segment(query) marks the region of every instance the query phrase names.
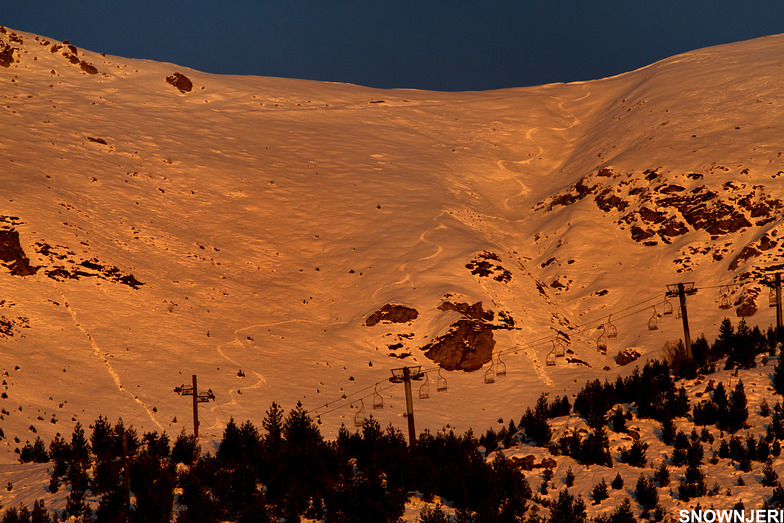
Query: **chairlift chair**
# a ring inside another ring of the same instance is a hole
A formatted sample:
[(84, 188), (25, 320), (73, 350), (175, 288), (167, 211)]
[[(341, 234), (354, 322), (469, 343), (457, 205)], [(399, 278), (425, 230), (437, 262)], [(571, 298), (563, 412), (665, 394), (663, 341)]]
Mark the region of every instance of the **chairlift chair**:
[(384, 405), (383, 397), (379, 394), (377, 389), (378, 385), (379, 384), (376, 384), (374, 389), (373, 398), (373, 409), (377, 410), (379, 409), (383, 409)]
[(603, 324), (602, 326), (602, 331), (597, 339), (597, 350), (603, 354), (606, 354), (607, 350), (607, 336), (606, 331)]
[(720, 290), (719, 309), (729, 309), (733, 307), (730, 300), (730, 290), (729, 286), (721, 286)]
[(608, 339), (616, 339), (617, 337), (617, 329), (615, 325), (611, 323), (611, 314), (608, 318), (608, 321), (606, 325), (606, 335)]
[(556, 357), (555, 352), (552, 350), (547, 354), (546, 359), (546, 365), (548, 366), (552, 366), (556, 365)]
[(496, 376), (501, 377), (505, 377), (507, 372), (506, 368), (506, 364), (500, 359), (500, 353), (496, 356), (495, 368), (495, 372)]
[(776, 307), (777, 305), (777, 295), (776, 290), (775, 288), (771, 288), (769, 292), (769, 307)]
[(486, 371), (484, 375), (484, 380), (485, 384), (490, 384), (495, 383), (495, 377), (494, 364), (492, 360), (491, 359), (491, 363), (489, 367)]
[(424, 383), (420, 386), (419, 391), (419, 399), (428, 399), (429, 397), (429, 377), (425, 372), (425, 379)]
[(555, 357), (561, 357), (565, 356), (566, 349), (567, 343), (566, 341), (559, 337), (553, 342), (554, 348), (553, 350)]
[(362, 399), (360, 399), (360, 408), (355, 415), (354, 420), (354, 424), (357, 429), (363, 426), (365, 420), (364, 409), (364, 403)]
[(663, 309), (662, 312), (663, 315), (672, 315), (673, 313), (673, 307), (671, 303), (667, 298), (665, 295), (664, 301), (662, 305)]
[(657, 320), (658, 322), (658, 315), (655, 307), (653, 307), (653, 314), (651, 318), (649, 319), (648, 324), (648, 329), (649, 331), (653, 331), (658, 329)]
[(447, 391), (447, 380), (443, 377), (441, 375), (441, 367), (439, 367), (437, 380), (437, 384), (436, 388), (437, 392), (443, 392)]

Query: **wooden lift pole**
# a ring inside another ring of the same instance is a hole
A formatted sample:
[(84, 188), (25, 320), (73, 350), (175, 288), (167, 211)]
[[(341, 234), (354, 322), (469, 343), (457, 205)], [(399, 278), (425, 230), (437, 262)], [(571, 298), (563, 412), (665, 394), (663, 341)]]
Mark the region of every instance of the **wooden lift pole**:
[(680, 282), (676, 284), (667, 285), (668, 289), (666, 296), (671, 297), (679, 296), (684, 333), (684, 342), (689, 360), (693, 359), (686, 303), (686, 295), (693, 295), (698, 291), (694, 286), (694, 282)]
[(123, 430), (122, 441), (124, 465), (123, 474), (123, 484), (126, 497), (125, 501), (126, 505), (126, 517), (130, 517), (131, 497), (130, 476), (129, 455), (127, 431)]
[(775, 278), (776, 307), (777, 309), (776, 313), (777, 321), (777, 332), (780, 333), (783, 326), (782, 319), (782, 302), (781, 279), (781, 273), (776, 273)]
[(414, 422), (413, 401), (411, 386), (411, 380), (421, 380), (424, 375), (421, 370), (421, 365), (414, 367), (405, 367), (392, 370), (392, 377), (388, 380), (393, 383), (404, 383), (405, 387), (406, 402), (409, 439), (409, 447), (413, 448), (416, 443), (416, 434)]
[(199, 435), (198, 427), (199, 425), (198, 418), (198, 402), (197, 379), (197, 375), (193, 374), (192, 379), (193, 415), (194, 435), (197, 439)]

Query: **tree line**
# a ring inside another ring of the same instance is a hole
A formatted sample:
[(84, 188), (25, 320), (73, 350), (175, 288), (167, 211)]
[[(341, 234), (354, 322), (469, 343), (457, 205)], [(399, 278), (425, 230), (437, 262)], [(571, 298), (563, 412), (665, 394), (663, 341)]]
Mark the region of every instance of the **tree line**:
[[(624, 432), (631, 414), (660, 421), (662, 442), (673, 446), (669, 466), (688, 466), (677, 491), (681, 500), (710, 494), (702, 468), (705, 458), (702, 444), (712, 437), (709, 431), (676, 432), (672, 419), (691, 415), (696, 426), (714, 425), (731, 435), (710, 459), (736, 459), (745, 470), (753, 460), (763, 462), (780, 453), (779, 441), (784, 437), (781, 402), (768, 409), (769, 423), (765, 436), (742, 439), (734, 435), (749, 417), (742, 381), (729, 393), (721, 382), (715, 385), (710, 397), (693, 406), (676, 378), (704, 371), (710, 373), (720, 359), (726, 357), (728, 366), (751, 366), (762, 350), (773, 354), (781, 333), (763, 335), (740, 325), (735, 329), (726, 319), (714, 344), (696, 340), (692, 362), (679, 361), (677, 353), (666, 362), (651, 360), (624, 379), (588, 382), (576, 395), (572, 405), (568, 398), (541, 396), (534, 407), (498, 431), (491, 428), (477, 438), (470, 430), (460, 435), (451, 430), (420, 432), (415, 445), (409, 446), (402, 432), (391, 425), (383, 429), (371, 416), (356, 433), (342, 426), (334, 440), (324, 440), (316, 423), (300, 404), (287, 413), (273, 402), (258, 428), (250, 421), (229, 421), (215, 454), (201, 452), (197, 439), (182, 432), (172, 442), (166, 433), (147, 432), (141, 435), (132, 427), (100, 417), (92, 424), (89, 438), (78, 422), (69, 439), (58, 434), (48, 445), (39, 437), (19, 450), (21, 462), (51, 462), (49, 491), (68, 490), (66, 508), (58, 513), (47, 510), (41, 499), (32, 507), (8, 507), (3, 514), (3, 523), (45, 523), (72, 516), (83, 522), (279, 522), (299, 522), (303, 517), (333, 523), (399, 521), (410, 493), (417, 492), (427, 501), (439, 496), (453, 503), (457, 523), (553, 523), (566, 520), (585, 521), (585, 499), (568, 491), (574, 477), (551, 499), (543, 497), (552, 479), (552, 470), (535, 493), (515, 463), (496, 450), (524, 442), (547, 447), (552, 456), (568, 455), (580, 463), (614, 466), (606, 431)], [(652, 476), (640, 475), (633, 496), (643, 514), (654, 515), (659, 510), (656, 486), (669, 482), (668, 464), (663, 461)], [(592, 430), (583, 436), (571, 430), (554, 440), (549, 419), (573, 413), (582, 417)], [(637, 441), (618, 455), (617, 460), (645, 469), (647, 444)], [(629, 499), (611, 513), (594, 520), (606, 523), (635, 522)], [(423, 510), (419, 519), (424, 523), (450, 522), (441, 506)], [(773, 471), (765, 479), (774, 489), (769, 506), (784, 506), (784, 493)], [(784, 362), (778, 361), (772, 381), (779, 394), (784, 392)], [(588, 496), (597, 504), (607, 497), (608, 486), (603, 479)], [(618, 475), (610, 487), (622, 489), (623, 479)], [(548, 518), (538, 513), (541, 506), (549, 508)]]

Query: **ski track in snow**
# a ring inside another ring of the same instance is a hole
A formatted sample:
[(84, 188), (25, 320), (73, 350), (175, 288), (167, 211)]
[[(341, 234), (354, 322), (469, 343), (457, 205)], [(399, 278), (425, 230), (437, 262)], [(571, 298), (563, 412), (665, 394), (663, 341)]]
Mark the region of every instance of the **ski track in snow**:
[[(533, 160), (543, 154), (545, 150), (541, 143), (537, 142), (533, 139), (534, 132), (543, 128), (539, 127), (533, 127), (528, 130), (525, 135), (526, 140), (533, 142), (538, 147), (538, 151), (524, 160), (497, 160), (497, 166), (507, 172), (519, 184), (521, 188), (520, 192), (505, 199), (503, 203), (504, 210), (511, 212), (513, 210), (509, 201), (522, 197), (530, 192), (528, 187), (514, 175), (514, 171), (506, 165), (513, 164), (519, 166), (527, 165)], [(557, 107), (562, 111), (572, 118), (572, 122), (565, 127), (552, 127), (546, 128), (554, 131), (565, 132), (574, 127), (580, 125), (581, 121), (574, 113), (565, 108), (565, 104), (569, 102), (578, 102), (590, 96), (590, 93), (584, 85), (585, 94), (579, 98), (559, 101)]]
[[(382, 286), (375, 290), (371, 296), (371, 300), (375, 303), (378, 293), (387, 288), (392, 286), (401, 285), (412, 280), (411, 273), (407, 272), (407, 266), (414, 263), (431, 259), (436, 257), (443, 252), (443, 247), (439, 244), (434, 244), (436, 248), (435, 252), (427, 256), (402, 263), (397, 269), (405, 275), (401, 280)], [(443, 229), (447, 229), (447, 226), (437, 221), (447, 212), (442, 211), (437, 215), (431, 219), (439, 224), (427, 230), (422, 233), (412, 249), (421, 243), (432, 242), (425, 237), (429, 234), (437, 230)]]
[[(240, 333), (250, 331), (257, 328), (263, 328), (290, 323), (302, 322), (311, 323), (317, 323), (311, 320), (295, 319), (262, 324), (254, 324), (239, 328), (234, 331), (235, 337), (233, 340), (217, 345), (216, 350), (221, 357), (232, 364), (241, 369), (243, 365), (225, 353), (224, 348), (234, 347), (244, 349), (245, 347), (242, 342)], [(250, 390), (258, 388), (267, 383), (266, 378), (260, 373), (250, 368), (250, 372), (256, 377), (256, 382), (252, 385), (240, 388), (243, 390)], [(223, 427), (219, 415), (215, 412), (217, 408), (222, 410), (222, 406), (216, 403), (216, 406), (210, 407), (210, 413), (214, 415), (216, 419), (215, 423), (207, 428), (208, 430)], [(230, 402), (223, 404), (228, 407), (240, 404), (235, 396), (238, 389), (229, 389)]]
[(89, 332), (78, 320), (75, 312), (69, 303), (67, 298), (60, 288), (55, 284), (56, 289), (63, 299), (64, 306), (72, 318), (75, 325), (89, 341), (95, 357), (102, 361), (118, 389), (133, 399), (140, 407), (146, 411), (152, 421), (158, 428), (161, 432), (165, 431), (163, 427), (156, 419), (153, 412), (136, 396), (126, 389), (122, 384), (119, 376), (106, 358), (102, 355), (101, 350), (92, 336)]

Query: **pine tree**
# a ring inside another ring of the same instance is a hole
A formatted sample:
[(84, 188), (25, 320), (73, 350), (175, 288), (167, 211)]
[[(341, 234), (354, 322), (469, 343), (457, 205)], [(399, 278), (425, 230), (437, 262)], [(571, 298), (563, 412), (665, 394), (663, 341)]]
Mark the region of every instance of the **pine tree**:
[(653, 476), (654, 480), (657, 482), (659, 487), (665, 487), (669, 485), (670, 479), (670, 474), (666, 464), (663, 460), (660, 466), (656, 471)]
[(552, 431), (545, 414), (547, 410), (540, 407), (534, 412), (529, 407), (520, 422), (520, 428), (525, 431), (526, 438), (534, 442), (535, 446), (545, 446), (550, 442), (552, 435)]
[(686, 469), (684, 477), (681, 481), (678, 488), (678, 494), (681, 500), (686, 501), (690, 500), (691, 498), (704, 496), (707, 492), (707, 487), (705, 483), (705, 476), (700, 467), (689, 465)]
[(561, 523), (565, 522), (576, 523), (586, 523), (587, 519), (585, 505), (581, 498), (576, 499), (565, 489), (560, 492), (557, 499), (551, 508), (549, 523)]
[(658, 502), (658, 492), (656, 486), (651, 483), (645, 476), (644, 474), (640, 474), (635, 489), (635, 494), (637, 501), (646, 511), (654, 508)]
[(621, 407), (617, 406), (612, 412), (610, 419), (612, 426), (614, 431), (618, 433), (624, 433), (627, 431), (626, 422), (626, 417)]
[(610, 516), (599, 516), (593, 519), (597, 523), (637, 523), (637, 521), (632, 510), (629, 498), (625, 498), (624, 500)]
[(189, 466), (194, 464), (197, 460), (201, 452), (196, 440), (195, 436), (186, 434), (184, 427), (175, 441), (174, 445), (171, 452), (171, 461), (176, 464), (182, 463)]
[(661, 425), (662, 441), (667, 445), (671, 445), (674, 441), (676, 434), (676, 428), (673, 422), (672, 417), (667, 416), (662, 420)]
[(564, 482), (567, 488), (568, 487), (572, 487), (573, 485), (575, 480), (575, 476), (571, 468), (572, 467), (569, 467), (564, 478)]
[(37, 436), (33, 445), (32, 452), (32, 457), (34, 462), (39, 463), (46, 463), (50, 461), (50, 458), (46, 449), (45, 443), (43, 441), (39, 436)]
[(686, 457), (686, 461), (690, 466), (697, 467), (702, 465), (704, 457), (704, 451), (703, 447), (699, 441), (692, 441), (689, 446), (687, 450)]
[(775, 366), (772, 381), (773, 381), (773, 385), (777, 393), (784, 396), (784, 357), (780, 356), (777, 365)]
[(130, 486), (136, 498), (135, 508), (131, 514), (130, 522), (165, 521), (170, 521), (173, 513), (174, 491), (176, 480), (175, 465), (168, 459), (169, 453), (169, 441), (168, 436), (155, 433), (146, 433), (143, 438), (143, 447), (130, 464)]
[(79, 463), (85, 469), (89, 461), (89, 456), (90, 448), (86, 438), (84, 430), (80, 422), (77, 422), (72, 434), (69, 457), (72, 463)]
[(31, 515), (31, 523), (51, 523), (51, 519), (47, 510), (43, 499), (39, 499), (35, 501)]
[(747, 401), (742, 380), (739, 380), (733, 392), (730, 394), (728, 408), (728, 417), (726, 425), (727, 430), (733, 433), (744, 427), (749, 416)]
[(646, 453), (648, 446), (648, 444), (638, 439), (634, 441), (628, 449), (622, 449), (620, 455), (621, 462), (629, 464), (631, 466), (641, 468), (646, 466), (647, 462)]
[(426, 506), (421, 509), (419, 516), (419, 523), (450, 523), (450, 519), (439, 503), (433, 509)]
[(612, 459), (609, 450), (609, 440), (606, 431), (604, 427), (598, 427), (593, 433), (589, 433), (581, 445), (580, 452), (581, 458), (585, 463), (602, 465), (608, 467), (612, 467)]
[(267, 411), (264, 419), (262, 422), (262, 426), (267, 432), (264, 443), (267, 448), (275, 451), (279, 450), (282, 439), (283, 427), (283, 421), (284, 411), (277, 403), (273, 402)]
[(609, 498), (608, 487), (604, 479), (602, 479), (599, 483), (594, 486), (592, 490), (591, 495), (594, 505), (600, 504), (602, 500)]
[(761, 483), (763, 486), (772, 487), (779, 485), (778, 475), (772, 466), (772, 461), (768, 460), (762, 470), (763, 478)]
[(3, 515), (3, 523), (19, 523), (18, 514), (18, 510), (14, 507), (9, 507)]
[(117, 446), (114, 440), (114, 432), (111, 424), (104, 416), (100, 416), (94, 423), (90, 441), (93, 452), (98, 459), (110, 459), (115, 453)]
[(619, 490), (623, 488), (624, 482), (623, 477), (618, 473), (611, 483), (611, 487), (615, 490)]
[(724, 318), (720, 325), (719, 334), (713, 347), (712, 351), (715, 355), (716, 358), (720, 358), (730, 352), (732, 347), (734, 336), (734, 329), (729, 318)]
[(329, 475), (326, 470), (327, 447), (316, 425), (299, 402), (287, 416), (283, 423), (283, 447), (280, 456), (280, 468), (277, 475), (269, 485), (270, 489), (274, 486), (281, 491), (288, 492), (283, 506), (284, 512), (287, 510), (295, 514), (302, 514), (310, 498), (323, 495), (326, 489), (326, 483)]
[(224, 432), (216, 456), (223, 466), (229, 466), (233, 465), (241, 461), (243, 457), (242, 440), (241, 441), (240, 431), (232, 417), (224, 428)]

